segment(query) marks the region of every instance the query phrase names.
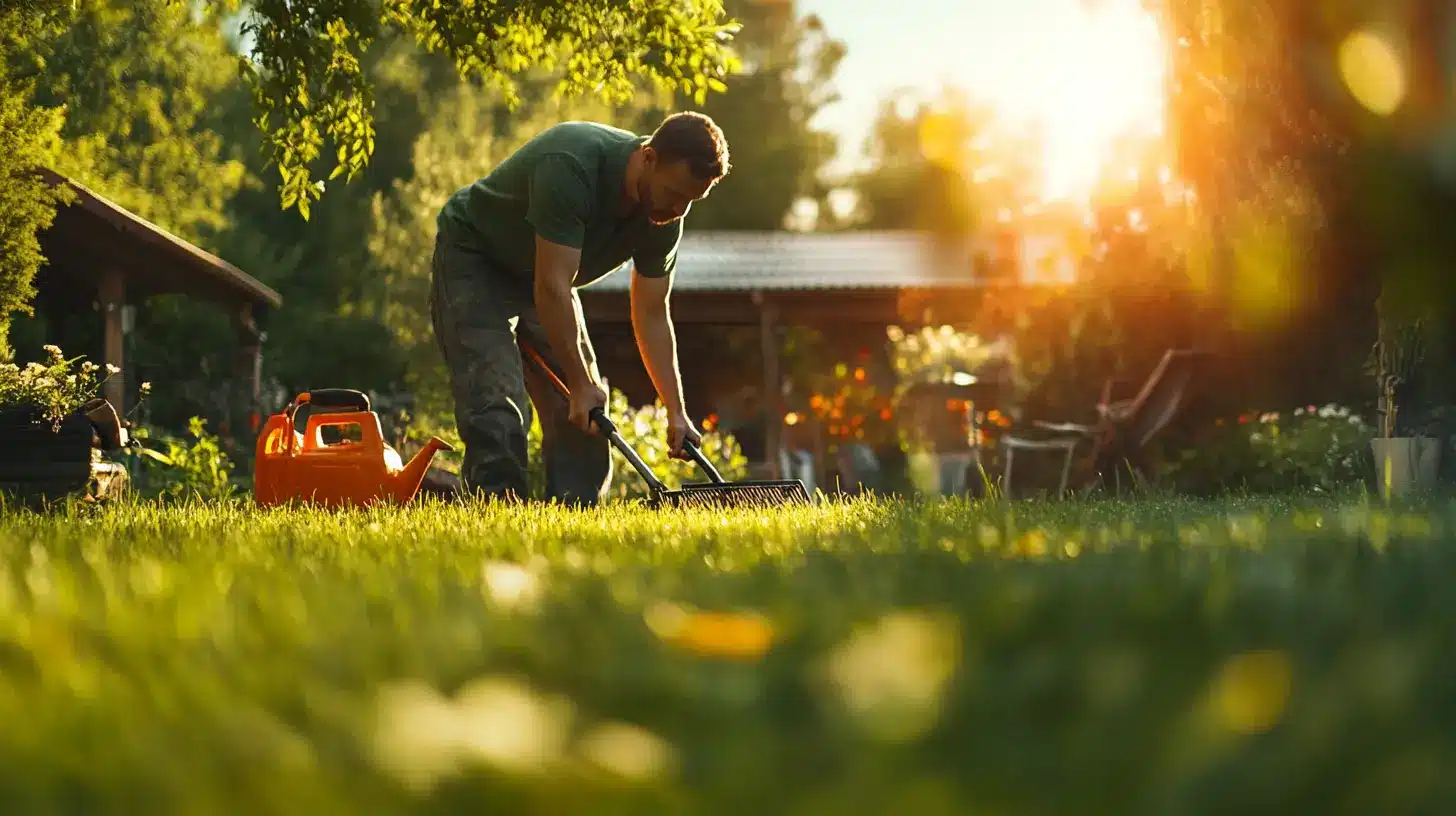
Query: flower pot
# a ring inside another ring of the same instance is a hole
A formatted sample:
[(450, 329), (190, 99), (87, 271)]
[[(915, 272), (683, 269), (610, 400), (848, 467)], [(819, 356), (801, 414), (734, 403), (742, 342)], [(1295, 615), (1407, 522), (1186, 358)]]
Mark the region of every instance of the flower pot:
[(1377, 491), (1383, 496), (1398, 496), (1413, 492), (1427, 491), (1436, 487), (1441, 449), (1441, 439), (1434, 437), (1409, 437), (1381, 438), (1371, 439), (1371, 447), (1374, 458)]
[(86, 414), (77, 412), (63, 418), (58, 426), (44, 416), (40, 409), (28, 406), (0, 408), (0, 492), (26, 500), (53, 500), (86, 490), (93, 474), (93, 457), (94, 429)]

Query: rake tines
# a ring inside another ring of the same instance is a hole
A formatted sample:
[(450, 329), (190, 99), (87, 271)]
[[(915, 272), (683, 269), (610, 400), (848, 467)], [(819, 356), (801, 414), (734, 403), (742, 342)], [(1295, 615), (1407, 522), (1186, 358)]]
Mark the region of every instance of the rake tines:
[(781, 481), (777, 482), (761, 482), (719, 483), (686, 485), (676, 491), (667, 491), (661, 494), (661, 502), (677, 507), (697, 507), (711, 509), (750, 508), (766, 508), (798, 504), (808, 504), (810, 499), (802, 483), (798, 481)]

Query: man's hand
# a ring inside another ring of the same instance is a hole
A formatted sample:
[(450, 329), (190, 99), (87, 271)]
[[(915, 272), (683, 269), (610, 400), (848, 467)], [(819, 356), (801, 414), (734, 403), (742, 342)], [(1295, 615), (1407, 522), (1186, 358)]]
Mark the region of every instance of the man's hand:
[(670, 456), (675, 459), (692, 460), (684, 448), (684, 441), (689, 441), (695, 446), (701, 446), (701, 435), (694, 426), (690, 418), (683, 412), (679, 412), (670, 416), (668, 424), (668, 443)]
[(594, 435), (600, 433), (595, 424), (591, 419), (591, 412), (597, 408), (605, 409), (608, 402), (607, 394), (600, 384), (593, 380), (588, 380), (570, 386), (569, 419), (571, 423), (587, 433)]

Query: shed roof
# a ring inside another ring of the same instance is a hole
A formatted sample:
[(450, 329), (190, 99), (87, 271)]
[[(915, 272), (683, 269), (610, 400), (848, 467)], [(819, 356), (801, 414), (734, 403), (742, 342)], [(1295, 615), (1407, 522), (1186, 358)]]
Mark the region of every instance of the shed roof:
[[(845, 290), (902, 290), (979, 288), (985, 282), (976, 274), (975, 245), (945, 246), (928, 234), (907, 231), (814, 233), (772, 232), (688, 232), (683, 235), (679, 250), (673, 290), (686, 292)], [(584, 288), (595, 292), (626, 292), (630, 286), (630, 262)]]
[[(116, 264), (125, 270), (128, 287), (143, 292), (176, 292), (230, 302), (243, 302), (276, 308), (283, 302), (279, 293), (237, 267), (125, 209), (78, 182), (46, 168), (41, 173), (51, 185), (68, 185), (76, 194), (74, 202), (59, 207), (51, 227), (42, 236), (49, 262), (41, 274), (59, 273), (64, 278), (88, 277), (99, 271), (100, 264)], [(127, 242), (120, 247), (106, 238), (119, 236)]]

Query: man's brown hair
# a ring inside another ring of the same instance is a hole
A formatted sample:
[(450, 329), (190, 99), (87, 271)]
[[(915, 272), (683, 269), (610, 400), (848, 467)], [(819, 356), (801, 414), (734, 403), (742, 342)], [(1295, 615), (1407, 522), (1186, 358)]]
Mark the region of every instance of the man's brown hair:
[(664, 164), (683, 160), (697, 179), (716, 181), (727, 175), (731, 168), (727, 142), (722, 131), (709, 116), (695, 112), (682, 112), (668, 116), (654, 132), (648, 143), (660, 156)]

